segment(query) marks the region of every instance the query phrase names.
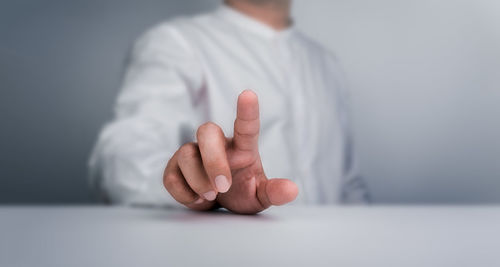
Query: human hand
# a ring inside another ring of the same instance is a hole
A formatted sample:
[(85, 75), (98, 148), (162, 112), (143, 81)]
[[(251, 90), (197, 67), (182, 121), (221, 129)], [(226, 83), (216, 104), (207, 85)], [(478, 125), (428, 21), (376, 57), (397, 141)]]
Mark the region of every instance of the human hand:
[(287, 179), (268, 179), (264, 173), (258, 148), (258, 139), (260, 124), (258, 99), (256, 94), (248, 89), (239, 94), (237, 105), (237, 115), (234, 125), (234, 138), (226, 138), (221, 128), (216, 124), (209, 122), (200, 126), (197, 131), (197, 143), (187, 143), (180, 147), (169, 161), (165, 170), (163, 179), (166, 189), (177, 201), (194, 210), (208, 210), (213, 208), (216, 203), (232, 212), (246, 214), (255, 214), (273, 205), (282, 205), (294, 200), (298, 193), (298, 189), (294, 182)]

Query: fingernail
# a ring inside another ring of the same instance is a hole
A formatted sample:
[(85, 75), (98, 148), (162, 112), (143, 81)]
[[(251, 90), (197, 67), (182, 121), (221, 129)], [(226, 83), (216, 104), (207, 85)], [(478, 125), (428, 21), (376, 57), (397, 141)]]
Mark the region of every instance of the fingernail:
[(193, 203), (196, 204), (200, 204), (204, 202), (203, 198), (199, 197), (201, 198), (199, 198)]
[(224, 193), (228, 191), (230, 187), (229, 181), (228, 180), (226, 176), (222, 175), (218, 175), (215, 179), (215, 184), (218, 191), (219, 192)]
[(216, 196), (216, 192), (214, 191), (209, 191), (203, 194), (204, 198), (208, 200), (209, 201), (211, 201), (215, 200)]

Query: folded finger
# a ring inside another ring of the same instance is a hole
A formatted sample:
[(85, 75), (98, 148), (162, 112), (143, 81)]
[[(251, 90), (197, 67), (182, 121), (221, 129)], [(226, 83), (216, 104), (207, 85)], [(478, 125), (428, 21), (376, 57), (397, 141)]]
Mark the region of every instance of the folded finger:
[(205, 199), (209, 201), (215, 200), (217, 194), (208, 176), (205, 171), (199, 150), (198, 146), (194, 143), (189, 143), (182, 146), (179, 150), (179, 166), (182, 173), (186, 181), (192, 190)]
[(215, 124), (209, 122), (200, 126), (197, 132), (197, 138), (203, 166), (212, 184), (220, 193), (224, 193), (228, 191), (231, 185), (232, 180), (231, 177), (231, 173), (226, 153), (226, 139), (221, 128)]
[(178, 164), (178, 152), (176, 152), (167, 165), (164, 173), (163, 180), (164, 185), (166, 189), (171, 195), (175, 200), (182, 204), (186, 205), (195, 203), (199, 204), (200, 197), (191, 189), (184, 177), (182, 173)]

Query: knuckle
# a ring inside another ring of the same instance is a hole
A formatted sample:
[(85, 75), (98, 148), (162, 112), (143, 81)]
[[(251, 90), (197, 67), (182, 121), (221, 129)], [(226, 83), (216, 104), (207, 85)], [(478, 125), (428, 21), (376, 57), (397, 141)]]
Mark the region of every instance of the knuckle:
[(198, 128), (197, 135), (198, 137), (206, 135), (207, 133), (216, 132), (222, 132), (222, 129), (216, 124), (212, 122), (207, 122), (203, 124)]
[(180, 147), (179, 151), (179, 155), (182, 160), (188, 160), (199, 157), (199, 150), (197, 145), (193, 143), (187, 143)]
[(165, 175), (173, 169), (171, 168), (174, 168), (177, 163), (177, 156), (174, 152), (174, 155), (168, 160), (167, 165), (166, 167), (165, 165), (165, 169), (163, 173)]
[(175, 200), (182, 204), (186, 205), (191, 203), (195, 201), (197, 197), (196, 196), (196, 195), (189, 192), (185, 190), (185, 185), (183, 181), (177, 175), (170, 173), (169, 173), (165, 175), (164, 180), (164, 185), (167, 190)]
[(225, 161), (218, 159), (211, 159), (213, 160), (209, 160), (206, 162), (207, 168), (207, 172), (210, 172), (221, 173), (219, 172), (224, 171), (229, 168)]
[(175, 188), (179, 186), (179, 178), (176, 174), (172, 173), (166, 173), (164, 176), (163, 182), (166, 189), (170, 191), (170, 190)]
[(260, 124), (258, 120), (250, 121), (236, 120), (234, 126), (235, 130), (235, 134), (237, 134), (241, 136), (250, 136), (250, 137), (258, 135), (259, 133), (260, 128)]

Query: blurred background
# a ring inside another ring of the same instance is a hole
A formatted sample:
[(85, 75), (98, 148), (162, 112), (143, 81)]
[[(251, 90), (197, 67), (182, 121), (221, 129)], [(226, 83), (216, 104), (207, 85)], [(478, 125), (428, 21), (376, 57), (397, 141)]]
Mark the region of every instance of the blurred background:
[[(376, 203), (471, 203), (500, 203), (500, 0), (294, 0), (294, 14), (296, 26), (335, 52), (343, 65), (351, 90), (351, 103), (356, 149), (364, 176)], [(133, 41), (145, 30), (157, 23), (175, 16), (188, 15), (210, 10), (220, 4), (221, 0), (73, 0), (0, 0), (0, 203), (83, 203), (96, 202), (87, 178), (87, 160), (100, 128), (111, 118), (114, 99), (119, 89), (121, 76), (128, 51)]]

